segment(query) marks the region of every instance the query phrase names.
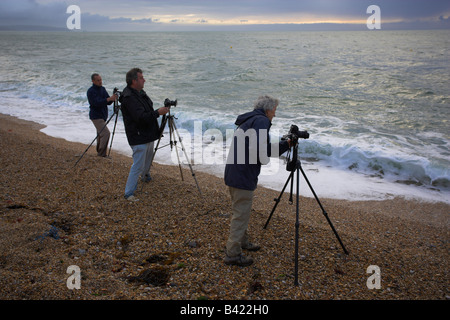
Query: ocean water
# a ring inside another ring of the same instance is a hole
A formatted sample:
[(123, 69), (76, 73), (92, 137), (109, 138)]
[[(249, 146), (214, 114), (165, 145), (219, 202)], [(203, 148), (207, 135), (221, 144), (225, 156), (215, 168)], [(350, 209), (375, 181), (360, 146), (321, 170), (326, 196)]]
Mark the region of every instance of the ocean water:
[[(157, 108), (162, 106), (165, 97), (179, 102), (171, 111), (194, 171), (206, 171), (222, 177), (228, 146), (227, 136), (234, 128), (234, 121), (239, 114), (250, 111), (258, 95), (270, 95), (281, 100), (271, 130), (272, 140), (287, 134), (292, 123), (311, 134), (309, 139), (299, 141), (299, 154), (303, 168), (319, 198), (331, 198), (355, 200), (388, 199), (398, 196), (410, 199), (450, 202), (450, 148), (449, 144), (450, 96), (450, 31), (371, 31), (343, 32), (198, 32), (156, 33), (0, 32), (0, 112), (47, 125), (42, 131), (49, 135), (89, 145), (95, 137), (95, 129), (88, 117), (89, 109), (85, 91), (91, 86), (90, 75), (95, 72), (102, 74), (103, 84), (109, 93), (116, 87), (122, 90), (125, 86), (125, 73), (134, 66), (143, 69), (146, 80), (145, 89)], [(273, 158), (260, 175), (260, 184), (281, 191), (288, 176), (283, 159)], [(114, 150), (130, 155), (120, 112), (113, 142)], [(176, 152), (165, 146), (156, 152), (156, 162), (177, 165)], [(312, 196), (302, 177), (300, 194)], [(178, 150), (182, 163), (188, 162), (183, 153)], [(168, 138), (166, 134), (160, 146), (166, 145)], [(114, 116), (108, 127), (113, 132)]]

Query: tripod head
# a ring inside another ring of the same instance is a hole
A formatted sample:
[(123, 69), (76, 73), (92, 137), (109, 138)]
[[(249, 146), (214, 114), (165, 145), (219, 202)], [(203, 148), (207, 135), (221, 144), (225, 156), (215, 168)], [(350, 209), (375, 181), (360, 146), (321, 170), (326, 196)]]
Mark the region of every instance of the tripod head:
[[(308, 139), (310, 134), (306, 131), (299, 131), (299, 127), (295, 125), (291, 125), (289, 133), (281, 138), (281, 140), (286, 140), (290, 141), (290, 144), (291, 148), (289, 151), (287, 159), (288, 159), (286, 170), (291, 172), (295, 170), (297, 168), (298, 164), (298, 142), (299, 138)], [(292, 159), (290, 159), (291, 154), (292, 152)]]
[[(292, 172), (296, 170), (297, 169), (299, 160), (298, 159), (298, 143), (297, 143), (292, 147), (292, 151), (290, 149), (287, 158), (286, 171)], [(292, 159), (290, 157), (292, 152)]]

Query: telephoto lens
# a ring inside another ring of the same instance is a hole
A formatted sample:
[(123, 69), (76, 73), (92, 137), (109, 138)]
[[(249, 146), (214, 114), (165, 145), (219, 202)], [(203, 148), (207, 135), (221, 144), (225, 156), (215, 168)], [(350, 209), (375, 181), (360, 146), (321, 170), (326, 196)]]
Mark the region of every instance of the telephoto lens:
[(173, 101), (169, 100), (171, 99), (166, 98), (164, 102), (164, 106), (166, 107), (170, 107), (172, 106), (176, 107), (177, 105), (177, 100)]

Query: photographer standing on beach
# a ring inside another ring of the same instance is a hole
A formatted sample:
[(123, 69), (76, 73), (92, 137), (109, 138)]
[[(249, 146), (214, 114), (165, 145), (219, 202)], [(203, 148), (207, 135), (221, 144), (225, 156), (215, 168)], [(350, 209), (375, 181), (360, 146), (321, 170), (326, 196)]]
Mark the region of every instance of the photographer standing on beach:
[(143, 91), (145, 81), (142, 70), (138, 68), (132, 68), (126, 75), (126, 80), (127, 86), (122, 92), (120, 99), (123, 118), (127, 139), (130, 146), (133, 152), (133, 163), (126, 183), (125, 192), (125, 198), (130, 201), (135, 201), (139, 200), (133, 195), (137, 188), (139, 176), (143, 182), (147, 182), (151, 181), (150, 170), (153, 154), (153, 149), (154, 141), (159, 138), (159, 126), (157, 120), (158, 117), (169, 112), (169, 107), (163, 107), (155, 111), (153, 108), (153, 103), (144, 90)]
[[(269, 96), (262, 96), (255, 102), (254, 110), (238, 116), (235, 123), (238, 127), (235, 132), (225, 168), (224, 182), (229, 188), (232, 204), (232, 214), (230, 226), (230, 232), (226, 247), (226, 255), (224, 261), (226, 265), (250, 266), (253, 262), (253, 258), (242, 255), (242, 248), (251, 251), (256, 251), (260, 249), (260, 245), (252, 244), (249, 240), (247, 230), (251, 212), (254, 191), (256, 188), (262, 164), (267, 164), (272, 153), (270, 141), (269, 132), (279, 101)], [(279, 151), (278, 156), (289, 150), (289, 141), (281, 141), (276, 149)]]
[(90, 106), (89, 116), (97, 131), (97, 148), (96, 148), (98, 156), (106, 157), (107, 147), (110, 137), (110, 132), (106, 125), (108, 114), (108, 106), (118, 98), (114, 94), (111, 98), (102, 84), (102, 78), (99, 74), (95, 73), (91, 75), (92, 85), (87, 92), (87, 96)]

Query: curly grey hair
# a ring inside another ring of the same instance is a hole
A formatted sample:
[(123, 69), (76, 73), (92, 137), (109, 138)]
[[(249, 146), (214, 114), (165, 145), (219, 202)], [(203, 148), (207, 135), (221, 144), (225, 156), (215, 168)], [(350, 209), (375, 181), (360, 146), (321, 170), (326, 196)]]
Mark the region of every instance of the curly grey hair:
[(272, 110), (279, 105), (279, 100), (266, 95), (267, 96), (260, 96), (256, 101), (254, 105), (254, 109), (261, 109), (265, 111)]

